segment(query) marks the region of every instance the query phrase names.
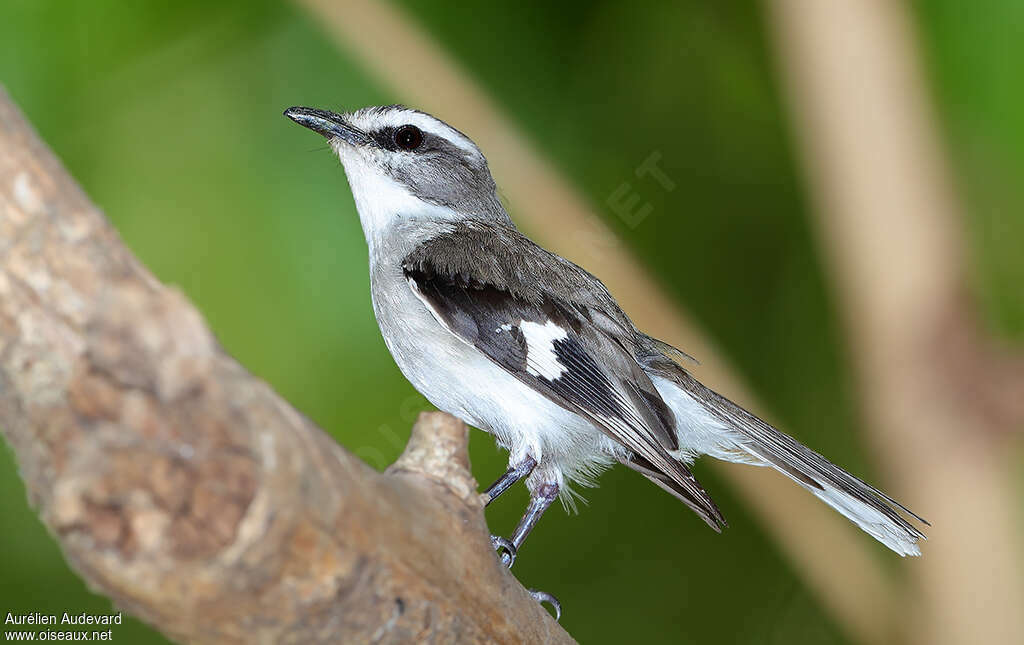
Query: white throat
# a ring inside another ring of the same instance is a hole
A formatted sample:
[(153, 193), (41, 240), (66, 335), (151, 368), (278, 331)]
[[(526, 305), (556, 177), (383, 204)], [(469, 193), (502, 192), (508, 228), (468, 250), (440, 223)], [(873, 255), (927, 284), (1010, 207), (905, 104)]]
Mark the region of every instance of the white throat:
[(427, 202), (415, 196), (404, 186), (383, 174), (372, 164), (346, 144), (341, 143), (333, 146), (343, 165), (353, 196), (371, 255), (379, 248), (385, 234), (393, 225), (396, 219), (406, 219), (412, 217), (428, 217), (433, 219), (450, 220), (462, 219), (458, 213), (449, 208)]

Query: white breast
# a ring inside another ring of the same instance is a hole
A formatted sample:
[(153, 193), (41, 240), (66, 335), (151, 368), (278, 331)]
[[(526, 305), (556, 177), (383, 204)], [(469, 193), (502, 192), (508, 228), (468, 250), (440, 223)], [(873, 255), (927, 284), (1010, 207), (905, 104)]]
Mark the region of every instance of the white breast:
[[(373, 298), (374, 311), (384, 339), (401, 372), (432, 404), (495, 436), (499, 443), (510, 451), (510, 462), (517, 462), (529, 453), (561, 484), (564, 479), (586, 480), (587, 474), (608, 463), (616, 445), (587, 420), (563, 408), (522, 382), (442, 326), (416, 295), (400, 270), (374, 271)], [(537, 323), (530, 329), (528, 340), (538, 353), (538, 370), (561, 370), (557, 361), (543, 361), (545, 350), (554, 358), (552, 344), (558, 333)]]

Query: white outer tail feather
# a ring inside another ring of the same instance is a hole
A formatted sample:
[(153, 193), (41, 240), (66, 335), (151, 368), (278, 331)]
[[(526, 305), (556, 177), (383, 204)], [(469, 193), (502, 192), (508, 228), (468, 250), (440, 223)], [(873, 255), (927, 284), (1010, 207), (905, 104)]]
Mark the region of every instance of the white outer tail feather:
[(813, 488), (802, 482), (786, 471), (758, 457), (756, 453), (740, 444), (745, 450), (759, 461), (754, 465), (769, 466), (781, 473), (807, 490), (823, 501), (877, 540), (901, 556), (920, 556), (921, 552), (916, 539), (908, 535), (897, 527), (887, 518), (872, 507), (825, 482), (817, 481), (822, 486), (821, 490)]
[(902, 556), (917, 556), (921, 554), (917, 543), (918, 537), (910, 533), (872, 506), (794, 464), (789, 464), (822, 488), (813, 487), (759, 454), (757, 446), (753, 441), (725, 423), (671, 380), (651, 373), (653, 383), (676, 417), (680, 448), (675, 456), (689, 463), (699, 456), (706, 454), (721, 460), (771, 467), (802, 486), (887, 547)]

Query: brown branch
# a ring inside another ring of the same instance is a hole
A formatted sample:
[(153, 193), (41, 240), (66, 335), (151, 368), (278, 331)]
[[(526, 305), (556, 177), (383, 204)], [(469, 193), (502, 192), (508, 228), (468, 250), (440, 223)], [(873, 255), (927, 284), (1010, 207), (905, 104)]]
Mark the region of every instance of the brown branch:
[(808, 175), (817, 205), (817, 222), (837, 286), (859, 380), (869, 439), (909, 504), (934, 522), (922, 560), (909, 567), (915, 583), (906, 601), (894, 606), (906, 616), (910, 632), (926, 643), (1024, 642), (1024, 586), (1021, 578), (1024, 550), (1019, 531), (1019, 458), (1006, 439), (1024, 427), (1024, 362), (987, 336), (966, 293), (966, 254), (960, 213), (926, 89), (908, 4), (886, 0), (831, 2), (776, 0), (767, 3)]
[(420, 416), (405, 454), (386, 474), (379, 474), (348, 453), (221, 350), (198, 314), (179, 292), (162, 286), (122, 244), (115, 232), (42, 144), (0, 88), (0, 427), (13, 448), (31, 499), (72, 565), (95, 589), (174, 639), (203, 643), (456, 642), (565, 643), (574, 642), (497, 561), (490, 546), (476, 487), (468, 468), (466, 426), (440, 412)]

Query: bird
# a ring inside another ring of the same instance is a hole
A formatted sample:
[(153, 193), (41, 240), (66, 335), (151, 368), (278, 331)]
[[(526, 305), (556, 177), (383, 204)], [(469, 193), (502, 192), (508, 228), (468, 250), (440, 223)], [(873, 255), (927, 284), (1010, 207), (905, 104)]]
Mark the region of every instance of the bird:
[[(725, 517), (689, 467), (699, 456), (772, 468), (813, 494), (897, 554), (916, 557), (925, 536), (908, 518), (929, 524), (899, 502), (708, 387), (693, 376), (692, 360), (686, 353), (639, 330), (597, 277), (570, 261), (539, 246), (517, 229), (500, 199), (485, 156), (470, 137), (430, 114), (396, 104), (340, 113), (309, 107), (289, 107), (283, 115), (324, 137), (344, 168), (368, 247), (372, 307), (384, 341), (400, 371), (431, 404), (492, 435), (509, 454), (508, 470), (482, 493), (487, 504), (524, 478), (531, 501), (511, 537), (491, 536), (502, 562), (510, 568), (528, 535), (555, 499), (573, 509), (580, 486), (592, 486), (601, 471), (621, 463), (680, 500), (717, 532), (727, 525)], [(538, 600), (558, 600), (538, 592)]]

